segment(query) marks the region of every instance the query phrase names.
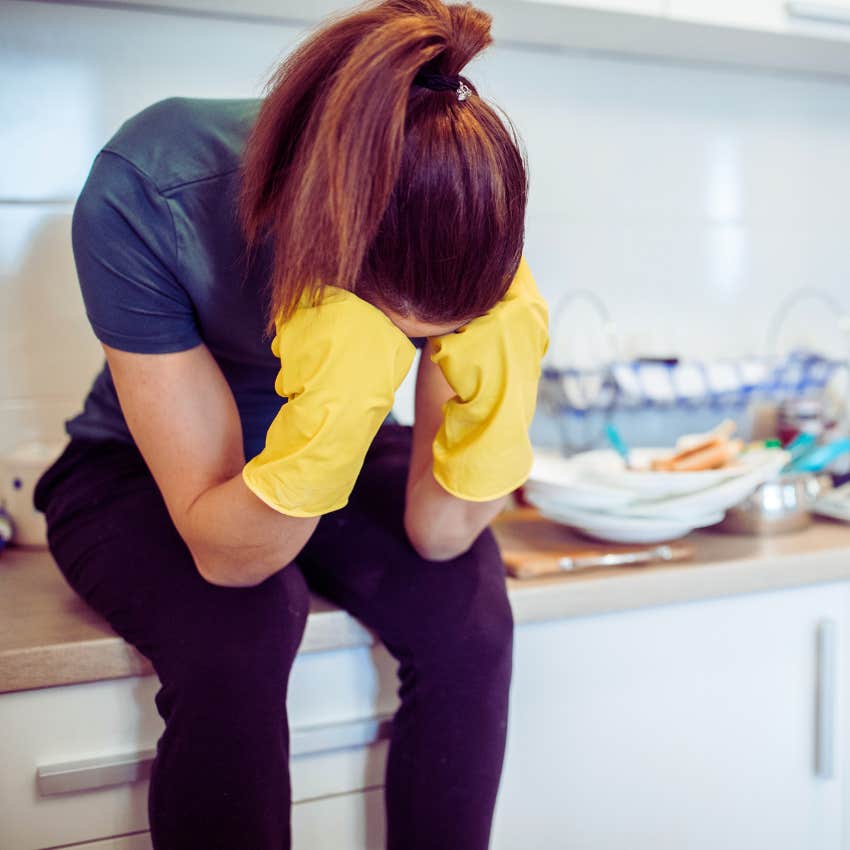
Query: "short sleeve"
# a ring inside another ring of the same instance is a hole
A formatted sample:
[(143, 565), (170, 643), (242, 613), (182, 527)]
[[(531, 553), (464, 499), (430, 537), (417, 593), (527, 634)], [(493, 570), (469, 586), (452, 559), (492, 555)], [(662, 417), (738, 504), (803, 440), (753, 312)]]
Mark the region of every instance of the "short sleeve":
[(190, 296), (178, 281), (175, 233), (168, 203), (148, 177), (122, 156), (103, 150), (96, 157), (73, 211), (71, 229), (73, 254), (86, 311), (94, 333), (101, 342), (118, 349), (139, 353), (166, 353), (189, 349), (202, 342)]

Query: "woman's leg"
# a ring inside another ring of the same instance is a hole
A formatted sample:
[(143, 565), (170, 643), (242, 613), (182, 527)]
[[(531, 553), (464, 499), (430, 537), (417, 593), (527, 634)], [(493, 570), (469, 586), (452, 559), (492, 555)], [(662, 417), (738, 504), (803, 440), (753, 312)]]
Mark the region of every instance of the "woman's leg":
[(400, 663), (400, 706), (394, 720), (385, 788), (389, 850), (486, 850), (504, 757), (512, 660), (513, 619), (507, 597), (503, 562), (492, 532), (486, 528), (466, 553), (448, 562), (424, 561), (409, 544), (402, 524), (411, 442), (410, 426), (383, 425), (372, 445), (347, 506), (323, 517), (297, 560), (310, 586), (373, 628)]
[(35, 494), (36, 505), (46, 513), (50, 549), (70, 586), (122, 636), (150, 659), (162, 683), (155, 702), (166, 726), (157, 746), (150, 787), (149, 814), (152, 839), (156, 850), (287, 850), (290, 846), (289, 740), (285, 704), (288, 675), (304, 630), (310, 595), (297, 566), (290, 565), (254, 588), (221, 588), (208, 583), (198, 573), (189, 552), (170, 519), (156, 484), (135, 447), (115, 442), (73, 441), (58, 462), (43, 476)]

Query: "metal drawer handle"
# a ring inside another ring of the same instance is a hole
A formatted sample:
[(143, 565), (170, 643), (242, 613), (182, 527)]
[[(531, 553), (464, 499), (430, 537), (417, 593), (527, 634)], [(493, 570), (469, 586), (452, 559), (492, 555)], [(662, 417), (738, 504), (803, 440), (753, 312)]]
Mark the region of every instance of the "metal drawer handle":
[(807, 0), (787, 0), (786, 5), (786, 12), (793, 17), (846, 25), (850, 25), (850, 8), (829, 3), (811, 2)]
[(817, 675), (816, 698), (815, 753), (815, 775), (821, 778), (830, 779), (834, 778), (835, 724), (836, 678), (836, 624), (834, 620), (829, 619), (819, 622), (817, 629)]
[[(38, 766), (36, 770), (37, 787), (40, 797), (95, 789), (142, 780), (149, 777), (156, 750), (147, 750)], [(292, 729), (290, 744), (290, 757), (296, 758), (355, 747), (365, 747), (390, 737), (392, 726), (392, 715), (383, 715), (356, 721)]]

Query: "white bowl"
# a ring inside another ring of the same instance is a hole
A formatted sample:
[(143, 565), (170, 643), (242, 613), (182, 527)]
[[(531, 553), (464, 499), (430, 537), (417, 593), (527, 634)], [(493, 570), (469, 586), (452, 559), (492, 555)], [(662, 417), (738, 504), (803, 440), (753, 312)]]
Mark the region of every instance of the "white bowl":
[(682, 537), (696, 528), (714, 525), (723, 519), (723, 511), (708, 513), (698, 517), (693, 516), (686, 519), (634, 517), (575, 508), (552, 502), (544, 497), (529, 494), (529, 500), (543, 516), (574, 528), (587, 536), (601, 540), (625, 543), (655, 543)]
[(557, 502), (578, 507), (597, 509), (608, 509), (626, 504), (634, 500), (635, 494), (628, 490), (596, 484), (581, 475), (580, 469), (569, 459), (545, 450), (535, 449), (533, 466), (528, 479), (523, 487), (525, 493), (539, 495)]

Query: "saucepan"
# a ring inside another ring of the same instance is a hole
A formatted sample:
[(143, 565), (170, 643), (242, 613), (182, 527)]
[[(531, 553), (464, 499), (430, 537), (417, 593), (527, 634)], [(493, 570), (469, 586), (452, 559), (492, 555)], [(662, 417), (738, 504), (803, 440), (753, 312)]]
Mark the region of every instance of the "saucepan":
[(742, 502), (727, 511), (725, 518), (716, 528), (730, 533), (762, 535), (778, 534), (799, 530), (808, 526), (812, 520), (811, 507), (817, 496), (833, 486), (830, 477), (807, 472), (792, 472), (779, 475), (759, 485), (752, 494)]

